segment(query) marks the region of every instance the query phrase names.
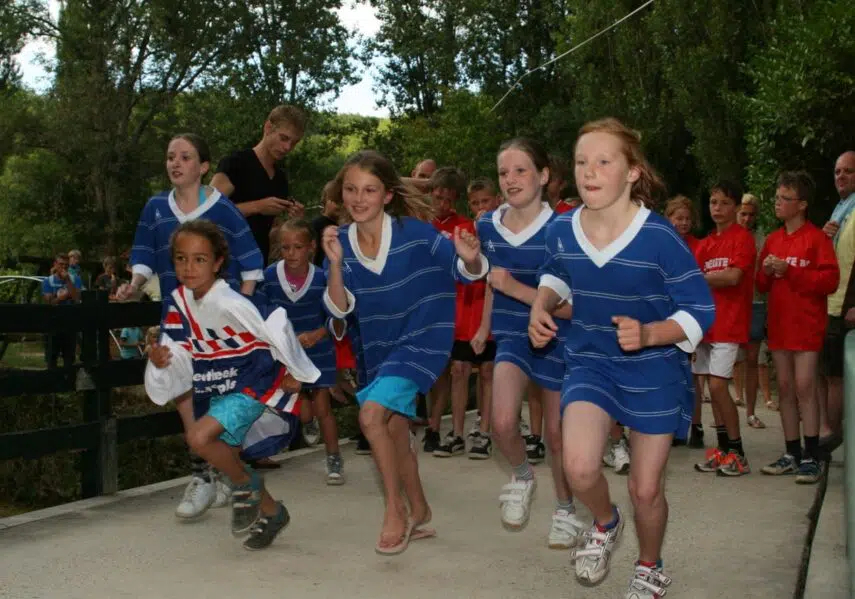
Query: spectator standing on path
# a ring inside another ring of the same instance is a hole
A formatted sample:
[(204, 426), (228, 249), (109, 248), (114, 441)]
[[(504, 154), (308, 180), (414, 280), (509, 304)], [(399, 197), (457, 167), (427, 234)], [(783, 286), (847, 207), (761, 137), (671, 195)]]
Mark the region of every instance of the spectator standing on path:
[(843, 304), (855, 258), (855, 219), (850, 218), (855, 207), (855, 151), (847, 151), (840, 155), (835, 164), (834, 175), (835, 183), (840, 199), (823, 231), (832, 239), (840, 270), (840, 281), (836, 292), (828, 297), (828, 325), (820, 364), (824, 375), (818, 387), (820, 414), (820, 445), (830, 453), (842, 443), (843, 393), (843, 362), (844, 340), (846, 332), (844, 321), (852, 319), (855, 315), (848, 317), (843, 311)]
[(236, 151), (221, 160), (211, 184), (236, 205), (249, 223), (254, 238), (266, 263), (270, 258), (271, 240), (275, 218), (281, 215), (302, 216), (303, 206), (289, 197), (289, 185), (286, 171), (279, 163), (293, 150), (303, 137), (307, 121), (307, 115), (297, 107), (281, 104), (271, 111), (263, 127), (263, 137), (254, 147)]
[[(50, 276), (43, 281), (42, 288), (43, 298), (46, 303), (52, 305), (65, 305), (74, 303), (80, 300), (80, 291), (84, 288), (79, 276), (69, 271), (69, 258), (64, 254), (57, 254), (55, 259)], [(72, 332), (61, 332), (50, 334), (46, 339), (46, 359), (48, 368), (53, 369), (58, 367), (58, 358), (62, 354), (63, 364), (67, 368), (73, 364), (76, 345), (76, 334)]]

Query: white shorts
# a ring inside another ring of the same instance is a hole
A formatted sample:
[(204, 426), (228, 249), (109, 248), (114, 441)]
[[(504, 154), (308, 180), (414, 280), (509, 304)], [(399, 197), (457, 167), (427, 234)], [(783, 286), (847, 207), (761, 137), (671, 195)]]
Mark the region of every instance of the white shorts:
[(711, 375), (727, 379), (731, 379), (739, 348), (739, 344), (735, 343), (702, 343), (697, 346), (693, 363), (692, 368), (693, 373), (699, 375)]

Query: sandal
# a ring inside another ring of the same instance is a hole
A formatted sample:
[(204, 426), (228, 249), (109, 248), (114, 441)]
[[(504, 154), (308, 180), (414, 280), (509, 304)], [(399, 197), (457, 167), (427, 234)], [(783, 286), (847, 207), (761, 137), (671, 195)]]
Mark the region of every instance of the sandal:
[(425, 525), (429, 524), (432, 518), (431, 514), (429, 513), (427, 518), (418, 524), (414, 524), (414, 527), (410, 536), (410, 541), (412, 541), (437, 537), (436, 529), (426, 527)]
[(389, 547), (382, 546), (379, 540), (375, 548), (375, 553), (386, 556), (394, 556), (402, 554), (407, 548), (413, 532), (414, 524), (412, 520), (408, 519), (406, 528), (397, 544)]
[(747, 422), (750, 427), (757, 429), (763, 429), (767, 427), (756, 415), (752, 415), (747, 418)]
[(778, 404), (775, 402), (770, 400), (765, 403), (767, 409), (768, 409), (772, 411), (778, 411), (779, 409)]

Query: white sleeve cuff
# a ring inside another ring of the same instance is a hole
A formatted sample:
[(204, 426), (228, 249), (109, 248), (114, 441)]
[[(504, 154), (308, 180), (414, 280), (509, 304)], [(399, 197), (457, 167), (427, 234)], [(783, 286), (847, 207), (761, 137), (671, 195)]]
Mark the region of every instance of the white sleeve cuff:
[(329, 290), (325, 289), (323, 297), (323, 300), (326, 307), (333, 316), (340, 319), (345, 319), (348, 314), (352, 313), (355, 305), (355, 298), (351, 292), (345, 287), (345, 292), (348, 304), (347, 310), (343, 312), (334, 304), (329, 295)]
[(678, 348), (687, 353), (693, 353), (703, 338), (703, 332), (697, 320), (690, 314), (683, 310), (679, 310), (669, 317), (668, 320), (673, 320), (679, 324), (686, 335), (687, 339), (676, 344)]
[(489, 270), (489, 263), (486, 257), (481, 253), (479, 257), (481, 267), (479, 274), (473, 274), (468, 272), (462, 259), (458, 257), (457, 260), (457, 268), (461, 276), (470, 281), (475, 281), (481, 279), (486, 276)]
[(154, 274), (151, 268), (143, 264), (134, 264), (132, 267), (132, 273), (142, 275), (147, 281)]
[(260, 270), (242, 271), (240, 274), (242, 281), (264, 281), (264, 274), (263, 270), (258, 269)]
[[(334, 318), (331, 317), (327, 319), (327, 328), (332, 337), (336, 340), (340, 341), (346, 337), (347, 329), (347, 324), (346, 320)], [(342, 331), (341, 335), (337, 335), (335, 326), (337, 322), (341, 325)]]
[(545, 274), (540, 277), (540, 279), (538, 287), (548, 287), (557, 293), (563, 302), (567, 302), (568, 304), (572, 304), (572, 292), (570, 288), (562, 279), (550, 274)]

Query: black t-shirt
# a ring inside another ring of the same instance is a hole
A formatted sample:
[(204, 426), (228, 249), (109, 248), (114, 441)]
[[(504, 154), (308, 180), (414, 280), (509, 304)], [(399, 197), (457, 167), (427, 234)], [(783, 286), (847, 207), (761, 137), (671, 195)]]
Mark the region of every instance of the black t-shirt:
[(323, 231), (327, 226), (337, 226), (338, 223), (325, 215), (321, 215), (312, 220), (312, 225), (314, 232), (316, 243), (316, 251), (314, 257), (314, 264), (319, 267), (323, 267), (323, 262), (325, 258), (325, 253), (321, 243)]
[[(229, 199), (236, 205), (269, 197), (287, 198), (289, 193), (288, 180), (284, 169), (277, 165), (272, 178), (267, 173), (253, 149), (238, 150), (224, 158), (218, 163), (217, 171), (225, 174), (235, 188)], [(267, 215), (255, 214), (246, 217), (254, 237), (265, 260), (267, 260), (270, 250), (270, 232), (276, 217)]]

